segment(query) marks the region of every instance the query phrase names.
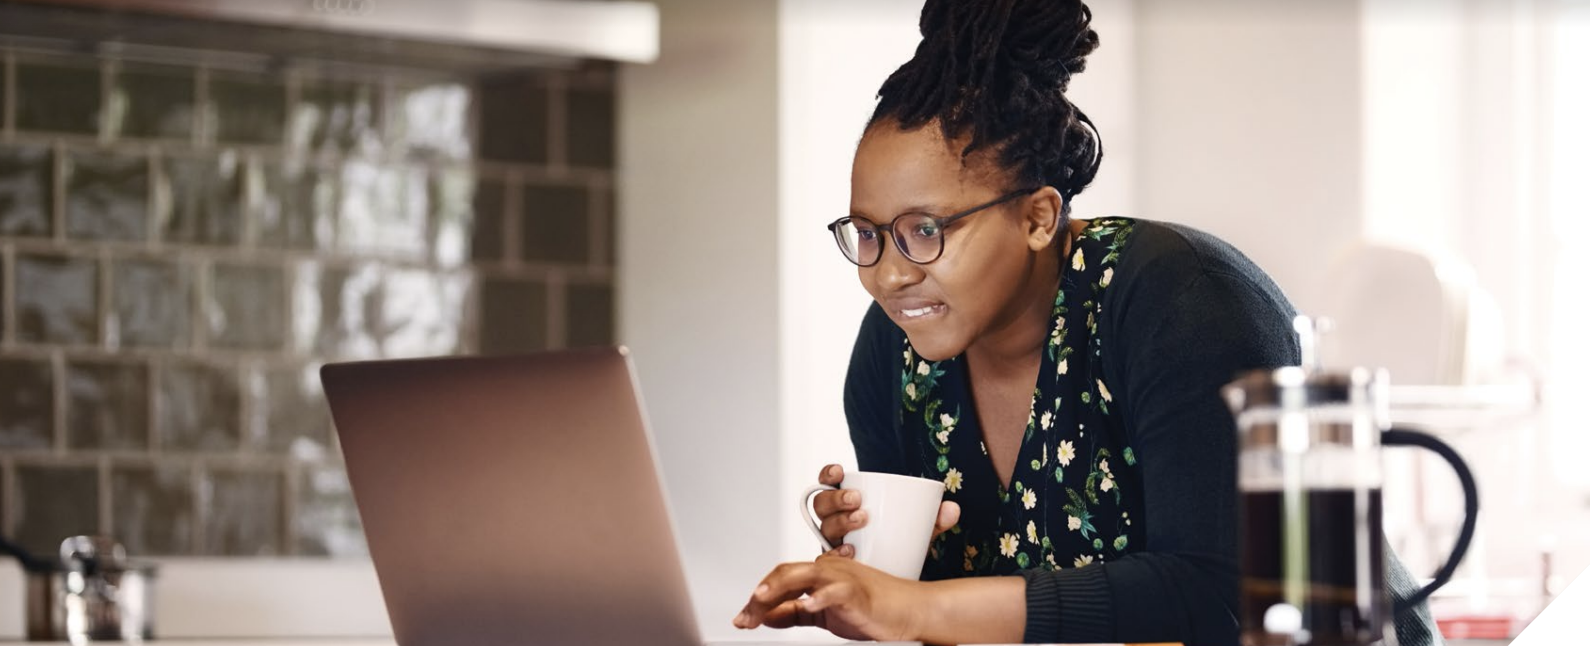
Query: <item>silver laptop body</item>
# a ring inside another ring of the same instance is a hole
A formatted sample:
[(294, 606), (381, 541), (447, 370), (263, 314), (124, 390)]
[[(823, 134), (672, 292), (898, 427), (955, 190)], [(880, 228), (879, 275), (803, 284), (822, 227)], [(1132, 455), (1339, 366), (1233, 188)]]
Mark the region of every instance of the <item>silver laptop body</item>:
[(401, 646), (522, 646), (530, 644), (642, 644), (698, 646), (700, 641), (649, 433), (625, 350), (609, 348), (502, 358), (450, 358), (330, 364), (321, 373), (396, 641)]

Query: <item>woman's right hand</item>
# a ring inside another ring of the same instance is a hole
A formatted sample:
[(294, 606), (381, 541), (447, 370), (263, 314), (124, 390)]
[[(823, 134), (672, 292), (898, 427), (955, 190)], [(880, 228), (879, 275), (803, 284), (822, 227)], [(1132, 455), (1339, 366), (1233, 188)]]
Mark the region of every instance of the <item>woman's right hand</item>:
[[(840, 546), (845, 536), (850, 532), (865, 526), (866, 520), (866, 512), (860, 509), (861, 503), (860, 491), (852, 490), (821, 491), (814, 497), (813, 508), (820, 521), (821, 533), (832, 546)], [(837, 464), (829, 464), (821, 470), (818, 480), (821, 484), (838, 487), (842, 483), (844, 476), (843, 468)]]
[[(861, 509), (861, 492), (852, 490), (823, 491), (815, 495), (813, 507), (820, 521), (821, 532), (831, 545), (839, 547), (848, 533), (864, 527), (867, 521), (866, 512)], [(959, 521), (960, 509), (957, 503), (945, 500), (940, 505), (933, 532), (935, 538), (955, 525)], [(837, 464), (831, 464), (824, 467), (819, 474), (819, 483), (837, 487), (842, 483), (844, 476), (843, 468)], [(849, 552), (840, 549), (836, 555), (851, 556)]]

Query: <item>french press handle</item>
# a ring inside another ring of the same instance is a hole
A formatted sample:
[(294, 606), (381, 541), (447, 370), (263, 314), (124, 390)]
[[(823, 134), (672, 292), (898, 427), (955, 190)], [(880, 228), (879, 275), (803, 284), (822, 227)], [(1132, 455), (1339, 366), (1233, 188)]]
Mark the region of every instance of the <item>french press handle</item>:
[(1409, 597), (1397, 601), (1394, 607), (1395, 613), (1400, 614), (1427, 599), (1433, 592), (1449, 582), (1470, 546), (1477, 525), (1479, 504), (1476, 482), (1467, 465), (1453, 448), (1430, 434), (1411, 429), (1394, 427), (1381, 432), (1381, 445), (1386, 446), (1407, 446), (1427, 449), (1439, 455), (1456, 473), (1463, 491), (1465, 518), (1451, 554), (1435, 575), (1431, 582)]

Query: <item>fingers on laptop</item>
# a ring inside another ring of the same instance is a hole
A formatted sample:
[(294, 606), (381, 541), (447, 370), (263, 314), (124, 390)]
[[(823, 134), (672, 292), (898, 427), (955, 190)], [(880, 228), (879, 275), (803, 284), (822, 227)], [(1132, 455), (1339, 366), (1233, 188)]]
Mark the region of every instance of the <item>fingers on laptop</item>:
[(768, 627), (781, 629), (799, 626), (813, 626), (818, 625), (818, 615), (805, 610), (801, 601), (797, 600), (785, 602), (770, 610), (763, 618), (763, 625)]
[(756, 588), (747, 604), (733, 622), (736, 627), (744, 629), (754, 628), (764, 623), (766, 617), (770, 612), (788, 602), (793, 602), (818, 585), (821, 568), (815, 563), (785, 563), (776, 567)]

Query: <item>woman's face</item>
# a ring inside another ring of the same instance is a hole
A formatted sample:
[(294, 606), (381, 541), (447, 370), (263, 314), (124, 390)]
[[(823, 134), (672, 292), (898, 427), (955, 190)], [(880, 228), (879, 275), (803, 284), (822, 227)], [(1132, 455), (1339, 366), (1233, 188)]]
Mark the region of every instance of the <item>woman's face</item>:
[[(937, 260), (923, 266), (904, 258), (892, 240), (880, 240), (884, 251), (876, 265), (858, 268), (861, 283), (895, 323), (904, 330), (916, 352), (931, 360), (941, 360), (961, 354), (977, 340), (1008, 325), (1021, 310), (1018, 297), (1033, 273), (1034, 250), (1046, 247), (1054, 232), (1033, 232), (1033, 209), (1046, 201), (1024, 196), (956, 221), (944, 230), (944, 251)], [(1013, 186), (981, 150), (962, 163), (960, 152), (965, 142), (946, 142), (936, 122), (905, 132), (892, 122), (879, 122), (867, 131), (858, 147), (853, 165), (850, 216), (888, 225), (897, 215), (916, 212), (943, 217), (993, 200), (1019, 187)]]

